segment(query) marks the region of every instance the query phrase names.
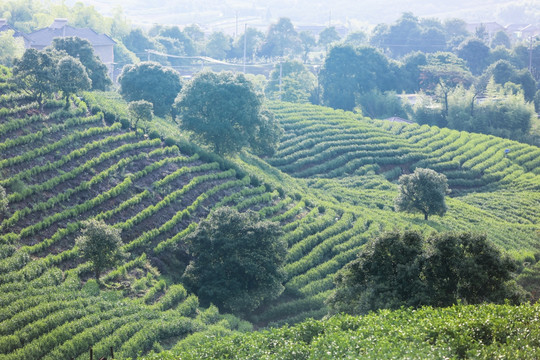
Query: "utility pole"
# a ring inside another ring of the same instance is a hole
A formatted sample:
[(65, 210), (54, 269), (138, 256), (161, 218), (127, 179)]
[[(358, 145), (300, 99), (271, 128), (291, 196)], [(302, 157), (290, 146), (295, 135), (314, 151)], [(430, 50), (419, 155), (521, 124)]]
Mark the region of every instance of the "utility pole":
[(244, 38), (243, 64), (243, 72), (245, 75), (246, 71), (246, 62), (247, 44), (247, 23), (245, 23)]
[(282, 63), (280, 59), (280, 67), (279, 84), (279, 99), (281, 102), (282, 96)]
[(531, 35), (529, 38), (529, 71), (532, 75), (532, 53), (533, 47), (532, 49), (533, 42), (533, 38)]

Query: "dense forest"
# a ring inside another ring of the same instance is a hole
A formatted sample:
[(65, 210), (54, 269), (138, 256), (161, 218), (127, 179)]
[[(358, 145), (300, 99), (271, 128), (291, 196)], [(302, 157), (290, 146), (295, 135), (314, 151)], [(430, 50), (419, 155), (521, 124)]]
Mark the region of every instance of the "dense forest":
[[(6, 19), (0, 50), (0, 359), (114, 358), (178, 359), (495, 358), (537, 359), (540, 286), (540, 121), (540, 37), (520, 38), (503, 28), (494, 32), (480, 23), (472, 33), (464, 20), (423, 18), (406, 11), (396, 20), (365, 30), (340, 33), (335, 26), (323, 26), (318, 33), (299, 29), (290, 18), (273, 19), (265, 32), (250, 26), (235, 37), (194, 24), (134, 27), (119, 8), (111, 18), (82, 3), (71, 5), (15, 0), (0, 4), (0, 15)], [(114, 64), (103, 63), (90, 39), (69, 36), (56, 38), (44, 49), (25, 48), (23, 35), (48, 26), (57, 18), (67, 18), (69, 26), (93, 29), (114, 39)]]

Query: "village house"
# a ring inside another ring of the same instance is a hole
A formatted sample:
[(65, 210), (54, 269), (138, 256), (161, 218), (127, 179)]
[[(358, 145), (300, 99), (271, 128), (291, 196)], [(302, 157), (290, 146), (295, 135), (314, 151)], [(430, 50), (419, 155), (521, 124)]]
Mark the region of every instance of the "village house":
[(68, 19), (57, 18), (49, 27), (35, 31), (27, 35), (30, 41), (29, 45), (27, 47), (40, 50), (50, 45), (55, 37), (70, 37), (75, 36), (89, 41), (93, 47), (96, 54), (107, 67), (109, 75), (112, 79), (114, 68), (114, 53), (113, 48), (116, 42), (111, 38), (104, 34), (100, 34), (89, 28), (76, 28), (68, 25)]
[(0, 32), (8, 31), (9, 30), (13, 31), (13, 36), (16, 38), (21, 38), (23, 39), (25, 48), (29, 47), (31, 41), (29, 37), (25, 34), (15, 29), (9, 24), (8, 23), (6, 19), (0, 19)]

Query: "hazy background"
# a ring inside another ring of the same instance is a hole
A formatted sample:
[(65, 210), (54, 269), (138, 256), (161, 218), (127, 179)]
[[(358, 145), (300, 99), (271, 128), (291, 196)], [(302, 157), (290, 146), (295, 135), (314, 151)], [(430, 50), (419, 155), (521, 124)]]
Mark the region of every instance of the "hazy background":
[[(434, 17), (442, 20), (448, 18), (460, 18), (470, 23), (495, 21), (503, 25), (514, 23), (538, 23), (540, 13), (540, 1), (527, 1), (495, 0), (479, 1), (457, 0), (453, 1), (443, 0), (428, 1), (378, 0), (365, 0), (361, 1), (349, 0), (251, 0), (231, 0), (227, 1), (215, 0), (162, 0), (157, 4), (151, 4), (146, 0), (84, 0), (85, 4), (94, 6), (101, 14), (108, 15), (120, 7), (129, 20), (135, 25), (150, 26), (155, 23), (180, 25), (196, 23), (203, 25), (209, 30), (220, 30), (233, 35), (238, 24), (242, 25), (246, 23), (253, 27), (265, 27), (280, 17), (289, 17), (295, 24), (305, 25), (310, 24), (344, 26), (351, 30), (368, 29), (379, 23), (391, 23), (400, 17), (403, 12), (411, 12), (420, 17)], [(66, 5), (72, 5), (76, 1), (66, 1)]]

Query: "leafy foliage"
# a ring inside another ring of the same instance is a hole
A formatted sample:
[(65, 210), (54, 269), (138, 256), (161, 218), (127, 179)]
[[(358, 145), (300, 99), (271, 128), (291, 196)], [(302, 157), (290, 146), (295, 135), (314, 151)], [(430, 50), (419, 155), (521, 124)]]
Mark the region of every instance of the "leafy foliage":
[[(270, 78), (267, 84), (265, 91), (267, 98), (276, 100), (279, 99), (283, 101), (292, 102), (304, 103), (308, 102), (316, 86), (316, 78), (304, 65), (296, 61), (287, 61), (275, 66), (274, 70), (270, 74)], [(280, 80), (281, 82), (281, 94), (280, 91)]]
[(323, 67), (320, 72), (320, 81), (323, 91), (322, 99), (325, 104), (334, 108), (346, 110), (352, 110), (355, 105), (355, 95), (377, 89), (383, 91), (390, 89), (394, 80), (391, 68), (391, 64), (384, 55), (374, 48), (370, 47), (366, 47), (354, 48), (350, 45), (336, 45), (330, 49), (326, 57)]
[(504, 256), (487, 241), (487, 237), (468, 233), (460, 234), (450, 233), (430, 236), (425, 243), (420, 233), (412, 232), (398, 233), (394, 232), (380, 236), (366, 245), (360, 252), (357, 259), (347, 265), (336, 277), (336, 291), (328, 300), (333, 311), (361, 314), (380, 309), (397, 309), (403, 306), (417, 308), (422, 305), (441, 306), (449, 306), (460, 301), (471, 304), (486, 302), (503, 303), (506, 299), (516, 304), (524, 300), (524, 292), (514, 283), (508, 283), (516, 269), (515, 264)]
[(13, 72), (14, 79), (20, 88), (36, 97), (37, 101), (41, 105), (44, 97), (48, 96), (54, 92), (56, 88), (55, 72), (56, 68), (56, 64), (54, 59), (50, 53), (36, 50), (37, 49), (27, 49), (20, 60), (15, 61)]
[(443, 216), (447, 209), (445, 201), (445, 196), (449, 191), (446, 176), (430, 169), (416, 168), (413, 174), (408, 175), (404, 175), (399, 178), (399, 194), (395, 201), (396, 211), (420, 212), (424, 215), (424, 219), (428, 221), (428, 216), (433, 214)]
[(7, 197), (5, 189), (0, 184), (0, 215), (3, 219), (4, 214), (7, 212), (8, 208), (9, 201)]
[(241, 213), (229, 208), (221, 208), (213, 212), (208, 220), (202, 221), (194, 232), (186, 237), (190, 253), (194, 258), (186, 270), (184, 277), (187, 283), (199, 297), (203, 304), (213, 303), (224, 310), (236, 313), (247, 313), (256, 308), (265, 300), (273, 299), (281, 293), (283, 289), (282, 285), (283, 275), (280, 268), (285, 258), (286, 250), (286, 244), (278, 238), (281, 233), (278, 224), (260, 220), (257, 214), (253, 212)]
[(217, 334), (213, 336), (199, 337), (197, 345), (189, 348), (183, 347), (159, 354), (144, 356), (143, 360), (171, 360), (181, 358), (186, 360), (227, 358), (232, 359), (359, 359), (396, 359), (411, 358), (415, 359), (448, 358), (464, 359), (471, 358), (502, 358), (534, 360), (540, 356), (540, 347), (536, 339), (540, 331), (539, 317), (540, 309), (538, 305), (491, 305), (473, 306), (457, 305), (447, 308), (434, 308), (387, 310), (362, 316), (338, 315), (325, 320), (307, 320), (298, 324), (243, 334)]
[(262, 96), (254, 91), (253, 84), (242, 74), (204, 72), (198, 75), (184, 88), (175, 104), (181, 117), (180, 127), (185, 130), (193, 131), (193, 137), (202, 143), (212, 146), (218, 154), (236, 153), (246, 146), (259, 150), (264, 150), (271, 153), (275, 149), (277, 136), (279, 138), (280, 131), (271, 113), (265, 110)]
[(19, 37), (14, 37), (14, 30), (8, 30), (0, 32), (0, 65), (9, 66), (13, 66), (14, 60), (20, 58), (24, 52), (24, 45), (23, 40)]
[(133, 101), (128, 104), (128, 110), (130, 114), (132, 119), (134, 120), (132, 124), (133, 128), (137, 129), (138, 122), (146, 123), (150, 122), (153, 117), (153, 107), (152, 103), (144, 100), (140, 100), (138, 101)]
[(62, 91), (66, 101), (66, 108), (69, 103), (69, 96), (80, 91), (90, 89), (91, 85), (91, 81), (84, 67), (79, 60), (70, 56), (59, 59), (57, 70), (57, 79), (56, 79), (58, 88)]
[(112, 83), (112, 82), (107, 73), (108, 72), (107, 68), (99, 58), (95, 54), (91, 43), (87, 40), (76, 37), (66, 37), (62, 38), (55, 38), (50, 47), (59, 51), (65, 51), (68, 55), (78, 59), (84, 67), (91, 81), (91, 88), (94, 90), (106, 90)]
[(182, 88), (182, 83), (179, 74), (170, 68), (166, 68), (157, 63), (149, 62), (142, 62), (135, 65), (129, 65), (125, 66), (118, 80), (121, 87), (120, 92), (126, 101), (132, 101), (145, 100), (153, 103), (154, 113), (158, 116), (163, 116), (169, 113), (176, 97)]
[(268, 30), (265, 41), (261, 46), (259, 53), (260, 56), (269, 57), (281, 57), (297, 53), (300, 49), (300, 38), (289, 18), (280, 18), (277, 23), (271, 25)]
[(83, 226), (82, 235), (77, 238), (76, 243), (79, 249), (80, 256), (91, 262), (94, 274), (97, 281), (99, 281), (99, 276), (103, 270), (114, 266), (116, 262), (120, 260), (123, 255), (121, 250), (122, 240), (120, 235), (121, 230), (110, 227), (102, 221), (101, 222), (93, 219), (83, 222)]

